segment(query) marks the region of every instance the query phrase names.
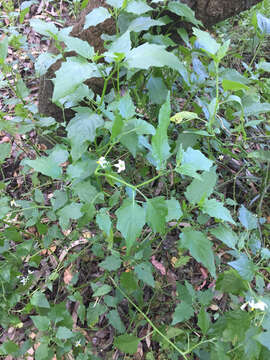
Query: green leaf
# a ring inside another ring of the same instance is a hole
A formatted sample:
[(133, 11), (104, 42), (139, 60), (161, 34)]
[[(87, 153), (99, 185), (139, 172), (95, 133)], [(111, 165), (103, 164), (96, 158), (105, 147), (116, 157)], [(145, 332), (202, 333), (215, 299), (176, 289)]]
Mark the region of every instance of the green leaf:
[(140, 235), (142, 229), (145, 224), (145, 209), (138, 205), (134, 200), (126, 199), (121, 206), (116, 212), (117, 220), (117, 229), (121, 232), (124, 237), (126, 241), (127, 246), (127, 250), (129, 251)]
[(257, 217), (245, 208), (242, 204), (239, 210), (239, 219), (241, 223), (247, 230), (251, 230), (256, 229), (258, 225), (258, 221)]
[(220, 48), (220, 44), (218, 44), (214, 38), (207, 32), (206, 31), (202, 31), (196, 28), (193, 28), (193, 32), (196, 37), (201, 48), (206, 51), (212, 55), (215, 55), (219, 49)]
[(38, 291), (34, 293), (30, 301), (31, 305), (42, 308), (46, 308), (49, 309), (50, 307), (50, 305), (44, 293)]
[(224, 207), (223, 204), (215, 199), (209, 199), (211, 200), (206, 199), (205, 200), (202, 206), (202, 212), (207, 214), (210, 216), (214, 217), (214, 218), (230, 222), (230, 223), (235, 224), (235, 223), (230, 214), (229, 210)]
[(235, 269), (230, 269), (221, 274), (220, 273), (216, 282), (216, 289), (223, 292), (235, 295), (240, 295), (244, 293), (244, 292), (248, 290), (248, 282), (244, 280), (243, 279), (238, 273)]
[(105, 284), (101, 286), (93, 293), (92, 297), (93, 296), (94, 297), (98, 297), (103, 296), (111, 292), (112, 288), (112, 287), (106, 284)]
[(222, 85), (225, 91), (231, 90), (235, 91), (242, 90), (249, 90), (249, 87), (246, 85), (239, 82), (226, 79), (223, 79), (222, 81)]
[(257, 24), (259, 28), (263, 34), (270, 34), (270, 19), (266, 17), (260, 13), (257, 13)]
[(81, 84), (88, 79), (92, 77), (100, 77), (99, 73), (97, 72), (97, 68), (95, 64), (89, 62), (81, 58), (72, 57), (68, 57), (65, 62), (63, 62), (60, 69), (55, 72), (56, 77), (53, 80), (54, 86), (54, 90), (52, 100), (54, 102), (56, 102), (68, 95), (74, 92), (77, 88)]
[(32, 19), (31, 21), (30, 19), (30, 24), (34, 29), (34, 30), (42, 35), (49, 36), (57, 35), (58, 34), (58, 30), (54, 23), (49, 21), (50, 22), (39, 20), (41, 19)]
[(270, 350), (270, 340), (269, 342), (270, 336), (270, 330), (269, 330), (265, 332), (262, 332), (254, 338), (260, 343), (260, 344), (264, 346), (269, 350)]
[(159, 122), (158, 127), (155, 134), (152, 138), (152, 155), (157, 163), (157, 170), (165, 169), (166, 165), (166, 161), (171, 155), (170, 151), (170, 147), (168, 141), (167, 130), (170, 123), (170, 114), (171, 110), (170, 103), (170, 94), (168, 94), (167, 100), (162, 106), (159, 113)]
[(96, 216), (96, 222), (99, 227), (102, 231), (104, 231), (107, 236), (110, 236), (112, 225), (111, 221), (110, 216), (107, 209), (105, 208), (101, 208), (103, 209), (100, 209)]
[[(182, 155), (182, 162), (180, 168), (176, 168), (178, 169), (176, 170), (182, 174), (191, 176), (195, 177), (197, 171), (209, 171), (213, 163), (213, 161), (212, 161), (207, 158), (198, 150), (194, 150), (193, 148), (189, 147), (188, 147), (186, 151), (182, 152), (181, 156), (178, 151), (177, 157), (181, 157)], [(181, 153), (181, 146), (179, 150)], [(200, 179), (200, 176), (196, 178)]]
[(186, 198), (190, 203), (194, 205), (199, 203), (200, 202), (202, 198), (206, 198), (210, 196), (213, 192), (216, 184), (217, 178), (216, 170), (213, 166), (209, 172), (204, 172), (200, 175), (200, 179), (194, 179), (188, 187), (186, 188), (186, 192), (184, 193)]
[(202, 263), (209, 271), (213, 277), (216, 277), (215, 269), (214, 256), (212, 248), (211, 243), (208, 239), (202, 232), (191, 229), (186, 229), (181, 233), (180, 237), (181, 241), (180, 242), (180, 246), (188, 249), (192, 257), (194, 257), (196, 261)]
[(257, 159), (261, 161), (270, 162), (270, 151), (264, 150), (256, 150), (258, 151), (253, 151), (249, 153), (248, 154), (248, 158), (250, 158)]
[(152, 19), (151, 17), (139, 17), (131, 21), (131, 22), (128, 28), (128, 31), (132, 31), (137, 32), (145, 31), (149, 29), (154, 26), (162, 26), (166, 24), (163, 21), (159, 20)]
[(138, 345), (140, 341), (136, 336), (128, 334), (124, 334), (117, 337), (115, 337), (114, 342), (115, 347), (116, 347), (122, 352), (128, 354), (135, 354), (137, 351)]
[(182, 322), (188, 320), (194, 315), (194, 311), (192, 306), (183, 301), (181, 303), (176, 306), (173, 316), (172, 325), (174, 325), (180, 322)]
[(0, 42), (0, 64), (2, 60), (2, 62), (4, 62), (7, 56), (8, 52), (8, 38), (9, 40), (8, 36), (5, 36)]
[(100, 267), (108, 271), (114, 271), (118, 270), (121, 266), (122, 262), (119, 256), (112, 255), (107, 257), (106, 258), (106, 259), (99, 264), (99, 268)]
[(13, 227), (9, 225), (9, 227), (4, 230), (2, 230), (2, 234), (8, 239), (18, 243), (21, 242), (22, 242), (23, 239), (21, 233), (15, 226)]
[(166, 222), (173, 220), (179, 220), (180, 218), (183, 214), (179, 201), (175, 198), (173, 196), (170, 200), (166, 200), (166, 204), (168, 211), (168, 213), (166, 217)]
[(10, 201), (9, 197), (1, 197), (0, 200), (0, 219), (3, 219), (8, 213), (11, 209), (9, 206)]
[(122, 53), (126, 55), (128, 54), (131, 49), (130, 31), (127, 31), (119, 37), (115, 39), (109, 47), (109, 51), (105, 53), (106, 56), (110, 56), (111, 54), (116, 53), (120, 54)]
[(120, 283), (123, 288), (129, 293), (136, 291), (138, 287), (137, 279), (135, 278), (133, 270), (128, 272), (123, 272), (120, 277)]
[(197, 26), (198, 25), (202, 25), (202, 22), (198, 20), (195, 18), (195, 14), (193, 10), (185, 4), (183, 4), (177, 1), (170, 1), (168, 4), (168, 9), (175, 14), (182, 17), (189, 22)]
[(83, 213), (81, 212), (82, 204), (74, 203), (74, 202), (67, 205), (58, 211), (59, 221), (59, 223), (62, 229), (66, 229), (70, 226), (69, 225), (71, 219), (76, 220), (83, 216)]
[(61, 326), (57, 329), (56, 336), (57, 338), (61, 340), (64, 340), (69, 339), (77, 335), (71, 331), (71, 330), (66, 327)]
[(98, 165), (96, 160), (92, 159), (91, 159), (89, 155), (83, 154), (82, 159), (68, 166), (67, 170), (67, 174), (70, 179), (78, 179), (83, 180), (87, 178), (93, 174), (96, 169)]
[(11, 149), (11, 144), (9, 143), (1, 143), (0, 146), (0, 163), (3, 163), (6, 158), (10, 155)]
[(95, 52), (94, 48), (91, 46), (90, 46), (88, 42), (76, 37), (65, 35), (66, 36), (61, 36), (61, 38), (60, 40), (64, 42), (68, 48), (64, 50), (70, 51), (74, 51), (78, 54), (87, 59), (91, 59), (94, 56)]
[(17, 344), (10, 340), (7, 340), (1, 345), (0, 350), (0, 355), (11, 355), (19, 350), (19, 346)]
[(152, 199), (149, 199), (146, 204), (146, 220), (149, 225), (156, 234), (158, 232), (164, 235), (165, 231), (166, 218), (168, 214), (168, 206), (166, 201), (163, 197), (159, 196), (161, 197), (156, 197)]
[(126, 329), (121, 319), (117, 310), (111, 310), (106, 316), (110, 324), (120, 333), (124, 333), (126, 330)]
[(131, 97), (129, 93), (127, 92), (120, 100), (118, 106), (118, 108), (119, 112), (123, 119), (127, 120), (131, 118), (135, 115), (136, 115), (135, 107)]
[(147, 262), (142, 262), (144, 263), (139, 264), (134, 267), (134, 272), (138, 278), (138, 279), (143, 281), (146, 284), (154, 288), (155, 286), (155, 282), (152, 273), (152, 266), (151, 264)]
[(211, 234), (212, 234), (230, 248), (235, 249), (235, 247), (238, 241), (238, 237), (237, 236), (229, 227), (222, 224), (219, 224), (218, 226), (210, 230)]
[(95, 203), (102, 194), (98, 192), (96, 188), (91, 184), (89, 180), (87, 181), (88, 180), (80, 182), (73, 184), (72, 183), (72, 188), (75, 194), (78, 195), (80, 200), (86, 203)]
[(92, 10), (85, 18), (84, 30), (92, 26), (95, 26), (99, 24), (104, 22), (105, 20), (110, 18), (111, 16), (109, 12), (106, 8), (102, 7), (100, 7)]
[(89, 108), (83, 107), (76, 108), (77, 115), (71, 120), (67, 126), (68, 137), (71, 141), (72, 150), (71, 154), (74, 160), (79, 160), (86, 149), (84, 145), (88, 142), (92, 142), (95, 140), (97, 128), (103, 126), (104, 122), (101, 116), (97, 114), (92, 112), (93, 111)]
[(118, 9), (120, 9), (126, 5), (126, 2), (124, 5), (124, 0), (106, 0), (106, 3), (112, 7)]
[(227, 263), (236, 270), (244, 280), (251, 281), (252, 281), (255, 275), (256, 267), (252, 261), (253, 260), (250, 260), (246, 254), (242, 253), (237, 260)]
[(30, 316), (36, 328), (40, 331), (45, 331), (49, 329), (50, 325), (50, 321), (48, 317), (46, 316), (42, 316), (36, 315), (38, 316)]
[(36, 171), (41, 173), (54, 179), (60, 179), (62, 175), (62, 169), (50, 156), (48, 157), (38, 157), (38, 158), (34, 160), (26, 159), (21, 164), (25, 164), (32, 168)]
[(17, 96), (18, 96), (23, 99), (27, 97), (29, 95), (29, 91), (24, 82), (21, 78), (19, 78), (16, 83), (16, 92)]
[(198, 315), (198, 325), (202, 331), (203, 335), (207, 335), (206, 334), (209, 328), (210, 323), (211, 323), (209, 314), (206, 311), (204, 307), (201, 307), (200, 311)]
[(140, 15), (150, 11), (152, 11), (154, 10), (143, 1), (141, 0), (135, 1), (137, 0), (133, 0), (129, 2), (128, 2), (127, 6), (125, 9), (125, 11), (138, 15)]
[(243, 341), (245, 354), (245, 359), (248, 360), (252, 360), (259, 359), (260, 357), (261, 350), (261, 346), (256, 339), (256, 335), (259, 335), (261, 331), (259, 327), (254, 326), (250, 326), (250, 327), (247, 331), (245, 336), (245, 340)]
[(161, 77), (154, 77), (152, 74), (149, 79), (146, 85), (147, 90), (148, 89), (150, 101), (154, 104), (158, 104), (159, 105), (163, 104), (166, 100), (168, 95), (168, 89), (163, 80)]
[(94, 326), (98, 321), (99, 320), (99, 316), (103, 315), (106, 312), (107, 308), (105, 305), (98, 303), (91, 303), (88, 308), (87, 311), (87, 325), (90, 327)]
[(41, 343), (35, 351), (35, 360), (47, 360), (49, 357), (49, 348), (47, 343)]
[(35, 67), (36, 75), (39, 76), (45, 75), (47, 71), (50, 67), (52, 65), (59, 59), (61, 58), (61, 55), (56, 55), (49, 53), (46, 52), (39, 55), (35, 63)]
[(167, 66), (177, 71), (181, 74), (183, 73), (183, 66), (180, 62), (178, 58), (171, 52), (166, 51), (164, 46), (153, 44), (146, 43), (133, 49), (128, 53), (126, 57), (127, 63), (130, 68), (146, 69), (146, 70), (153, 66), (158, 67), (162, 67)]
[(134, 118), (125, 122), (124, 132), (129, 131), (133, 131), (138, 135), (142, 135), (149, 134), (154, 135), (156, 131), (153, 125), (146, 121), (141, 119)]

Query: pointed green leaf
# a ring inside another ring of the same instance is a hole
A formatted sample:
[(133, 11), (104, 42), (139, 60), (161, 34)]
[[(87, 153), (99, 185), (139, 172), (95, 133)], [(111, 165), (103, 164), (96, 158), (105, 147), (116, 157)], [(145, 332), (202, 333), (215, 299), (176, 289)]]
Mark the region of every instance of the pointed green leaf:
[(100, 77), (96, 65), (85, 60), (81, 58), (68, 57), (66, 61), (62, 63), (61, 68), (55, 72), (56, 77), (53, 79), (54, 85), (54, 90), (52, 100), (54, 102), (56, 102), (68, 95), (74, 92), (78, 86), (88, 79), (92, 77)]
[(216, 289), (223, 292), (228, 293), (230, 293), (234, 295), (240, 295), (247, 291), (248, 289), (248, 282), (241, 277), (237, 271), (232, 268), (220, 274), (219, 274), (218, 278), (216, 282)]
[(235, 249), (235, 247), (238, 241), (238, 237), (237, 236), (229, 227), (222, 224), (219, 224), (218, 226), (210, 230), (211, 234), (212, 234), (230, 248)]
[(98, 297), (103, 296), (111, 292), (112, 288), (110, 285), (104, 284), (97, 288), (97, 289), (93, 294), (92, 296), (94, 297)]
[(158, 127), (155, 134), (152, 138), (152, 154), (157, 163), (157, 170), (164, 169), (166, 166), (166, 161), (171, 155), (170, 151), (170, 147), (168, 141), (167, 130), (170, 123), (170, 114), (171, 110), (170, 103), (170, 95), (168, 94), (167, 100), (162, 106), (159, 113), (159, 122)]
[(61, 36), (61, 40), (64, 42), (67, 47), (68, 48), (64, 50), (70, 51), (74, 51), (78, 54), (87, 59), (91, 59), (94, 56), (95, 52), (94, 48), (91, 46), (90, 46), (88, 42), (76, 37), (65, 35), (66, 36)]
[(71, 141), (72, 150), (71, 154), (74, 160), (78, 160), (86, 150), (87, 144), (86, 142), (92, 142), (95, 140), (97, 128), (103, 126), (104, 122), (101, 116), (97, 114), (92, 112), (93, 111), (89, 108), (84, 107), (75, 108), (77, 113), (75, 117), (71, 120), (67, 126), (68, 137)]
[(48, 21), (50, 22), (39, 20), (41, 19), (34, 19), (30, 20), (30, 22), (31, 27), (33, 27), (35, 31), (41, 34), (41, 35), (50, 36), (57, 35), (58, 31), (57, 27), (53, 24), (55, 23)]
[(56, 336), (57, 338), (61, 340), (64, 340), (69, 339), (75, 336), (76, 336), (75, 331), (74, 333), (69, 329), (66, 327), (61, 326), (57, 329)]
[(81, 212), (82, 204), (79, 204), (74, 202), (72, 203), (67, 205), (58, 211), (59, 221), (59, 223), (62, 229), (66, 229), (69, 227), (70, 221), (71, 219), (76, 220), (83, 216), (83, 213)]
[(173, 316), (172, 325), (174, 325), (180, 322), (182, 322), (188, 320), (194, 315), (194, 311), (192, 306), (183, 301), (181, 303), (176, 306)]
[(126, 241), (128, 252), (136, 241), (136, 238), (140, 236), (142, 228), (145, 224), (145, 210), (134, 201), (129, 199), (126, 199), (121, 206), (116, 212), (117, 220), (117, 229), (121, 232), (124, 237)]
[(48, 329), (50, 325), (50, 319), (46, 316), (42, 316), (36, 315), (38, 316), (30, 316), (30, 317), (34, 324), (36, 328), (40, 331), (44, 331), (48, 330)]
[(141, 0), (132, 0), (130, 1), (129, 1), (126, 8), (125, 7), (125, 11), (138, 15), (140, 15), (150, 11), (153, 11), (153, 8), (152, 8), (143, 1)]
[(50, 305), (44, 293), (38, 291), (34, 293), (30, 301), (30, 303), (34, 306), (42, 308), (46, 308), (49, 309), (50, 307)]
[(168, 209), (168, 213), (166, 217), (166, 222), (173, 220), (178, 220), (183, 214), (179, 201), (175, 198), (173, 196), (170, 200), (166, 200), (166, 204)]
[(209, 199), (211, 200), (206, 199), (203, 204), (202, 207), (202, 211), (210, 216), (214, 217), (214, 218), (230, 222), (230, 223), (235, 224), (234, 220), (233, 220), (229, 211), (229, 210), (224, 207), (223, 204), (215, 199)]
[(189, 250), (190, 254), (194, 257), (196, 261), (202, 263), (209, 271), (214, 278), (216, 275), (215, 271), (214, 254), (212, 248), (211, 243), (206, 236), (202, 232), (191, 229), (187, 229), (181, 233), (180, 238), (180, 246), (185, 248)]
[(242, 204), (239, 210), (239, 219), (241, 223), (247, 230), (251, 230), (256, 229), (258, 225), (258, 221), (257, 217), (245, 208)]
[(122, 352), (128, 354), (135, 354), (137, 351), (138, 345), (140, 341), (141, 340), (136, 337), (137, 336), (126, 334), (114, 338), (114, 345)]
[(100, 7), (92, 10), (85, 18), (84, 30), (89, 28), (89, 27), (98, 25), (99, 24), (104, 22), (105, 20), (110, 18), (111, 16), (109, 12), (106, 8), (102, 7)]
[(193, 10), (185, 4), (182, 3), (177, 1), (169, 1), (168, 4), (168, 8), (169, 10), (177, 15), (182, 17), (189, 22), (197, 26), (198, 25), (202, 25), (201, 21), (200, 21), (195, 18), (195, 14)]
[(138, 279), (143, 281), (146, 284), (154, 288), (155, 287), (155, 283), (152, 272), (152, 266), (151, 264), (147, 262), (142, 262), (144, 263), (139, 264), (134, 267), (134, 272), (138, 278)]
[(215, 55), (219, 49), (220, 48), (220, 44), (218, 44), (214, 38), (207, 32), (206, 31), (202, 31), (196, 28), (193, 28), (193, 32), (197, 38), (198, 42), (202, 49), (206, 50), (209, 53), (213, 55)]
[(214, 167), (208, 172), (204, 172), (200, 175), (200, 179), (194, 179), (191, 183), (186, 189), (185, 196), (190, 203), (194, 205), (200, 202), (202, 198), (206, 198), (210, 196), (213, 192), (216, 184), (217, 178), (216, 170)]
[(131, 50), (126, 57), (127, 62), (129, 67), (132, 68), (144, 69), (148, 69), (153, 66), (158, 67), (162, 67), (167, 66), (177, 71), (182, 75), (183, 71), (183, 66), (178, 59), (173, 53), (166, 51), (164, 46), (153, 44), (146, 43)]
[(255, 275), (256, 267), (254, 263), (250, 260), (246, 254), (242, 253), (237, 260), (227, 263), (236, 270), (244, 280), (251, 281), (252, 281)]
[(159, 20), (152, 19), (151, 17), (138, 17), (131, 22), (129, 26), (128, 31), (132, 31), (137, 32), (145, 31), (149, 29), (154, 26), (162, 26), (166, 24), (163, 21)]
[(146, 220), (147, 222), (155, 233), (158, 232), (164, 235), (165, 231), (166, 218), (168, 214), (168, 206), (164, 197), (156, 197), (148, 200), (146, 204)]
[(211, 323), (209, 314), (206, 311), (204, 307), (201, 307), (200, 311), (198, 315), (198, 325), (202, 331), (202, 332), (204, 336), (207, 332), (209, 328), (210, 323)]
[(122, 262), (119, 256), (112, 255), (107, 257), (106, 258), (106, 259), (99, 264), (99, 268), (100, 267), (108, 271), (115, 271), (119, 269), (122, 263)]
[(109, 321), (109, 322), (119, 333), (123, 333), (127, 330), (126, 329), (121, 319), (117, 310), (111, 310), (106, 316)]

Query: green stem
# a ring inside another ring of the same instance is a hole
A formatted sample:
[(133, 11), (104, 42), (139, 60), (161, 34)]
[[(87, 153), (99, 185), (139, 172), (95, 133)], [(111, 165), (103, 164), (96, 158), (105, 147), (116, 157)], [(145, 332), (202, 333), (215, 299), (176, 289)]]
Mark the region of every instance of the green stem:
[(214, 111), (211, 118), (210, 117), (209, 128), (210, 133), (213, 133), (213, 126), (216, 116), (218, 108), (219, 102), (219, 68), (219, 63), (215, 61), (216, 79), (216, 101)]
[(109, 277), (113, 284), (120, 292), (130, 303), (145, 319), (156, 332), (168, 343), (186, 360), (188, 360), (186, 356), (186, 352), (181, 351), (178, 347), (159, 330), (148, 317), (125, 293), (116, 283), (113, 279), (112, 277)]

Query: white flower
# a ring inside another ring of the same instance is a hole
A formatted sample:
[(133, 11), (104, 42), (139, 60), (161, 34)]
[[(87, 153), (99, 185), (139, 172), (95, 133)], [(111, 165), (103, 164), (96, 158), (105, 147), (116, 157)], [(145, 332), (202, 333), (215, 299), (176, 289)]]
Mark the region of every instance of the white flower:
[(268, 305), (264, 302), (260, 300), (257, 302), (255, 302), (252, 298), (252, 300), (248, 302), (249, 307), (250, 305), (251, 310), (257, 309), (263, 311), (265, 311), (268, 307)]
[(119, 163), (113, 166), (119, 169), (117, 171), (119, 174), (120, 172), (125, 170), (125, 162), (123, 160), (119, 160), (118, 162)]
[(98, 161), (96, 162), (103, 168), (107, 167), (109, 163), (108, 162), (105, 158), (106, 157), (100, 157)]
[(79, 341), (76, 341), (75, 346), (76, 347), (82, 346), (81, 345), (81, 340), (77, 340)]
[(27, 282), (28, 280), (28, 277), (22, 277), (20, 281), (24, 286)]
[(224, 158), (224, 156), (223, 155), (219, 155), (218, 158), (221, 162)]

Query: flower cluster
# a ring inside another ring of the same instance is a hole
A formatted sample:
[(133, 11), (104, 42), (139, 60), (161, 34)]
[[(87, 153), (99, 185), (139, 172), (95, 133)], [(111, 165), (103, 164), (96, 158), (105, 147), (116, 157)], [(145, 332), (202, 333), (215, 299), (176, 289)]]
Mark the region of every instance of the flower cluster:
[(241, 310), (244, 310), (248, 304), (248, 307), (249, 305), (251, 311), (255, 310), (255, 309), (263, 311), (267, 311), (266, 310), (268, 307), (268, 305), (264, 302), (260, 300), (256, 302), (253, 300), (255, 299), (251, 299), (251, 300), (245, 303), (241, 306)]
[[(97, 164), (99, 164), (101, 168), (106, 168), (111, 164), (104, 158), (106, 157), (100, 157), (97, 162)], [(125, 162), (123, 160), (119, 160), (117, 164), (113, 165), (115, 167), (119, 170), (116, 171), (119, 173), (125, 170)]]

